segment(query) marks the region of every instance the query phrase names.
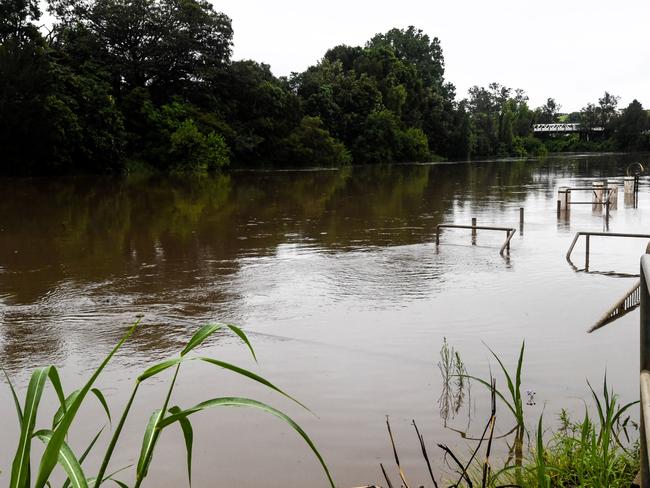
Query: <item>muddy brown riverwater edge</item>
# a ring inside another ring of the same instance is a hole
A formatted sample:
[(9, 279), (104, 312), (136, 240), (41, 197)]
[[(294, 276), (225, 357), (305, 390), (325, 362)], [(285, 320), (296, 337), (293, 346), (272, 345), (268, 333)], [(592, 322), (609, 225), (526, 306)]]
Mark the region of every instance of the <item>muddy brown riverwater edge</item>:
[[(392, 453), (385, 429), (385, 414), (389, 414), (403, 464), (412, 478), (427, 479), (410, 419), (416, 419), (435, 459), (435, 443), (444, 442), (464, 453), (465, 440), (443, 425), (437, 402), (443, 385), (437, 365), (444, 338), (461, 353), (469, 373), (486, 377), (494, 366), (485, 343), (514, 366), (522, 339), (527, 341), (523, 389), (535, 391), (535, 405), (526, 405), (528, 418), (537, 419), (543, 408), (549, 421), (563, 406), (580, 412), (589, 397), (585, 379), (599, 384), (605, 372), (624, 402), (638, 398), (638, 310), (590, 336), (585, 331), (632, 286), (635, 279), (574, 271), (563, 258), (577, 231), (606, 231), (603, 214), (586, 205), (575, 205), (569, 218), (556, 218), (557, 188), (585, 186), (604, 179), (622, 179), (630, 162), (650, 162), (650, 155), (569, 155), (541, 160), (382, 166), (300, 171), (239, 171), (208, 177), (151, 177), (0, 180), (0, 362), (24, 393), (31, 369), (48, 364), (59, 366), (68, 391), (79, 386), (138, 315), (143, 317), (141, 328), (115, 358), (99, 382), (114, 410), (121, 410), (136, 376), (150, 363), (178, 353), (193, 330), (209, 321), (227, 321), (241, 326), (249, 335), (260, 359), (257, 366), (237, 339), (217, 334), (201, 353), (236, 363), (261, 374), (306, 404), (318, 417), (254, 385), (208, 366), (190, 364), (182, 371), (174, 401), (186, 408), (204, 399), (221, 396), (251, 396), (288, 411), (314, 439), (340, 487), (382, 483), (379, 461), (391, 465)], [(327, 486), (317, 462), (296, 435), (277, 420), (252, 411), (225, 409), (196, 415), (193, 486), (284, 487)], [(589, 270), (636, 273), (647, 241), (592, 238)], [(162, 378), (147, 385), (118, 448), (115, 467), (136, 462), (147, 417), (161, 404), (167, 383)], [(164, 433), (146, 486), (186, 486), (183, 439), (179, 431)], [(641, 177), (638, 209), (625, 203), (622, 193), (609, 221), (610, 232), (646, 233), (650, 232), (650, 180)], [(471, 403), (448, 423), (456, 428), (474, 430), (481, 429), (489, 411), (489, 395), (478, 386), (472, 387)], [(438, 249), (434, 243), (438, 223), (469, 224), (474, 217), (480, 225), (516, 228), (508, 260), (498, 255), (505, 233), (479, 231), (473, 246), (469, 229), (444, 229)], [(101, 406), (90, 403), (79, 413), (84, 420), (70, 438), (73, 445), (91, 437), (102, 423)], [(4, 422), (0, 446), (0, 484), (7, 483), (18, 424)], [(11, 420), (15, 414), (8, 389), (1, 385), (0, 416)], [(524, 233), (519, 233), (519, 208), (525, 208)], [(584, 250), (578, 245), (574, 258), (580, 264)], [(504, 418), (498, 427), (505, 432), (510, 425)], [(88, 459), (91, 474), (99, 460)]]

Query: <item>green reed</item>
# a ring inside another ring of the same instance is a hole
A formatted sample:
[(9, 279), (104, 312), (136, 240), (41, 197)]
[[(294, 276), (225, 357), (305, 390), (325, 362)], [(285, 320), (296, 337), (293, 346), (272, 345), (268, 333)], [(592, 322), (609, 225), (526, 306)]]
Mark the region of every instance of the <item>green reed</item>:
[[(185, 461), (187, 468), (189, 485), (191, 485), (192, 463), (193, 429), (189, 417), (195, 413), (217, 407), (245, 407), (259, 409), (281, 419), (300, 435), (318, 459), (330, 485), (334, 488), (334, 483), (323, 459), (310, 438), (300, 426), (284, 413), (266, 404), (253, 399), (238, 397), (223, 397), (208, 399), (192, 407), (184, 409), (176, 405), (170, 406), (172, 395), (181, 366), (188, 361), (199, 361), (231, 372), (245, 379), (254, 381), (306, 408), (305, 406), (264, 378), (250, 371), (215, 358), (189, 355), (193, 351), (218, 330), (225, 330), (233, 333), (242, 340), (256, 361), (255, 352), (249, 340), (242, 330), (230, 324), (209, 324), (197, 330), (177, 356), (152, 365), (137, 377), (130, 396), (103, 454), (100, 468), (94, 476), (89, 476), (82, 466), (86, 458), (96, 446), (105, 429), (101, 427), (79, 457), (66, 442), (67, 436), (75, 420), (78, 410), (90, 394), (97, 398), (111, 423), (112, 418), (108, 403), (102, 392), (93, 385), (114, 355), (135, 331), (139, 324), (135, 323), (127, 332), (82, 387), (66, 396), (56, 367), (52, 366), (37, 369), (33, 372), (22, 405), (8, 376), (7, 380), (15, 405), (20, 430), (20, 434), (11, 470), (9, 488), (40, 488), (52, 486), (51, 476), (57, 464), (61, 466), (67, 477), (61, 488), (97, 488), (109, 482), (124, 488), (129, 488), (127, 484), (116, 478), (116, 474), (132, 467), (128, 466), (108, 472), (113, 453), (140, 387), (145, 381), (171, 368), (174, 373), (160, 408), (153, 412), (145, 429), (140, 454), (135, 470), (135, 488), (139, 488), (147, 476), (161, 432), (166, 428), (178, 424), (182, 432), (186, 450)], [(56, 394), (60, 405), (52, 420), (51, 427), (37, 430), (37, 416), (43, 393), (48, 380)], [(43, 454), (36, 457), (30, 449), (35, 438), (46, 444)]]
[[(628, 410), (639, 402), (632, 402), (622, 405), (613, 390), (609, 387), (605, 375), (601, 396), (588, 384), (596, 416), (593, 421), (586, 406), (582, 421), (574, 423), (564, 409), (559, 416), (559, 427), (554, 431), (544, 429), (543, 414), (537, 421), (537, 430), (533, 434), (527, 431), (521, 392), (524, 369), (524, 344), (522, 344), (514, 371), (510, 371), (496, 353), (490, 349), (500, 367), (501, 377), (499, 381), (507, 385), (507, 392), (497, 389), (497, 378), (482, 379), (464, 372), (462, 376), (489, 388), (491, 395), (491, 414), (482, 432), (469, 456), (459, 455), (446, 445), (438, 444), (448, 465), (455, 473), (449, 482), (442, 484), (431, 469), (431, 458), (423, 439), (413, 421), (420, 446), (433, 486), (498, 488), (511, 487), (531, 488), (572, 487), (617, 488), (629, 487), (639, 468), (639, 443), (631, 438), (629, 431), (639, 427), (630, 420)], [(497, 399), (506, 406), (506, 415), (514, 419), (515, 426), (503, 435), (495, 437), (494, 431), (497, 414)], [(449, 345), (444, 341), (441, 354), (443, 385), (450, 378), (445, 373), (453, 370)], [(509, 445), (509, 456), (504, 460), (494, 459), (492, 453), (494, 443), (502, 441)], [(406, 474), (400, 466), (394, 440), (389, 428), (389, 435), (402, 485), (407, 487)], [(389, 487), (393, 484), (386, 468), (382, 463), (381, 472)], [(451, 429), (461, 434), (464, 439), (471, 439), (466, 432)], [(415, 486), (430, 486), (418, 482)], [(507, 440), (514, 435), (512, 443)]]

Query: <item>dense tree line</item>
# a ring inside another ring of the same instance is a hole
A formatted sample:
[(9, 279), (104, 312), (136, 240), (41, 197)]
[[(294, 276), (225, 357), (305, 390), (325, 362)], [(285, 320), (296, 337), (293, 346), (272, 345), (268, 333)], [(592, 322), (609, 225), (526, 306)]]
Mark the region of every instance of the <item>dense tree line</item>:
[[(532, 123), (560, 120), (559, 106), (551, 98), (542, 108), (530, 109), (525, 93), (495, 84), (472, 88), (467, 99), (457, 100), (454, 86), (444, 79), (444, 59), (440, 42), (415, 28), (395, 29), (375, 36), (362, 47), (340, 45), (330, 49), (316, 65), (286, 78), (275, 77), (264, 63), (231, 60), (233, 34), (230, 19), (205, 0), (48, 0), (47, 8), (56, 22), (47, 30), (39, 25), (41, 13), (38, 0), (0, 0), (0, 142), (2, 149), (0, 174), (51, 174), (116, 171), (141, 166), (164, 170), (207, 170), (232, 165), (332, 166), (353, 163), (382, 163), (480, 156), (541, 154), (550, 149), (574, 149), (587, 142), (582, 137), (542, 141), (532, 136)], [(648, 149), (648, 115), (636, 100), (619, 115), (616, 98), (606, 93), (604, 98), (579, 113), (564, 115), (569, 120), (578, 119), (585, 127), (602, 126), (606, 128), (598, 149), (614, 147), (635, 150)]]

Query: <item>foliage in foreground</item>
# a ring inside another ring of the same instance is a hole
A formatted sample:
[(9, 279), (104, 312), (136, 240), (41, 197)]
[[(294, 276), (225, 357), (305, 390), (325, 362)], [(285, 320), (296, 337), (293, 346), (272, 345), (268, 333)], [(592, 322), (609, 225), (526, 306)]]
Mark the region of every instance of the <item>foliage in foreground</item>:
[[(171, 368), (175, 371), (161, 407), (153, 412), (145, 430), (141, 449), (135, 472), (134, 488), (138, 488), (146, 478), (160, 434), (167, 427), (178, 425), (182, 431), (186, 447), (188, 479), (191, 486), (193, 430), (189, 417), (195, 413), (216, 407), (248, 407), (262, 410), (284, 421), (303, 438), (318, 459), (332, 488), (334, 483), (320, 454), (307, 434), (286, 414), (268, 405), (252, 399), (237, 397), (222, 397), (209, 399), (189, 408), (184, 409), (171, 403), (173, 391), (181, 365), (186, 361), (195, 360), (232, 372), (242, 377), (256, 382), (292, 400), (304, 408), (302, 404), (265, 379), (248, 370), (214, 358), (188, 355), (218, 330), (226, 329), (237, 335), (248, 347), (255, 360), (255, 353), (247, 337), (242, 330), (232, 325), (220, 324), (209, 324), (199, 329), (190, 339), (179, 355), (151, 366), (138, 376), (129, 399), (122, 413), (105, 450), (98, 473), (90, 478), (83, 469), (83, 462), (96, 445), (104, 430), (102, 426), (79, 457), (67, 443), (67, 436), (75, 421), (77, 412), (90, 393), (94, 394), (102, 405), (110, 423), (112, 414), (102, 392), (92, 386), (113, 356), (136, 329), (139, 323), (135, 323), (108, 355), (84, 386), (66, 396), (56, 368), (52, 366), (36, 369), (31, 377), (22, 406), (8, 376), (7, 378), (15, 404), (20, 428), (20, 437), (12, 467), (9, 488), (40, 488), (51, 485), (51, 476), (58, 462), (68, 476), (62, 488), (97, 488), (105, 484), (116, 484), (123, 488), (128, 488), (127, 484), (116, 478), (116, 474), (132, 467), (128, 466), (112, 471), (108, 470), (113, 453), (139, 388), (143, 382)], [(37, 429), (37, 415), (43, 392), (48, 379), (61, 404), (49, 428)], [(31, 444), (36, 437), (45, 444), (45, 450), (40, 459), (31, 452)], [(35, 479), (31, 470), (37, 466)]]
[[(609, 388), (605, 377), (601, 396), (588, 384), (596, 414), (592, 419), (586, 404), (583, 420), (575, 422), (564, 409), (559, 416), (559, 428), (553, 432), (544, 431), (543, 416), (538, 419), (536, 431), (531, 433), (525, 418), (521, 390), (525, 346), (522, 344), (515, 371), (509, 371), (499, 357), (490, 350), (497, 361), (507, 387), (507, 392), (499, 391), (495, 377), (487, 380), (467, 375), (466, 371), (458, 374), (451, 368), (441, 368), (444, 384), (457, 375), (476, 381), (490, 389), (492, 407), (490, 416), (468, 459), (455, 453), (447, 445), (437, 444), (444, 453), (446, 463), (457, 474), (446, 483), (434, 475), (424, 439), (413, 420), (416, 434), (433, 486), (466, 487), (519, 487), (523, 488), (578, 487), (608, 488), (629, 487), (639, 469), (639, 443), (630, 438), (630, 431), (637, 427), (626, 414), (629, 408), (639, 402), (621, 405), (617, 395)], [(494, 436), (497, 416), (497, 400), (506, 406), (507, 417), (511, 417), (515, 424), (504, 436)], [(509, 452), (508, 458), (498, 464), (493, 458), (494, 442), (506, 442)], [(401, 483), (406, 487), (410, 486), (401, 467), (390, 425), (387, 421), (389, 435)], [(450, 363), (449, 348), (446, 341), (441, 351), (442, 364)], [(382, 463), (381, 470), (388, 487), (396, 486)], [(463, 364), (459, 357), (458, 363)]]

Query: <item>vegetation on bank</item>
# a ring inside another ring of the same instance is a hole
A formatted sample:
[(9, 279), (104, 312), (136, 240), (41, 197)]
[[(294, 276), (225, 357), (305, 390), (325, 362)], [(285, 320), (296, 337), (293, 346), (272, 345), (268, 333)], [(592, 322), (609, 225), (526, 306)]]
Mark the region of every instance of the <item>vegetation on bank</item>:
[[(489, 350), (498, 363), (501, 376), (484, 379), (468, 375), (460, 355), (444, 341), (441, 351), (441, 360), (438, 365), (442, 374), (443, 392), (439, 400), (440, 412), (446, 424), (450, 414), (458, 413), (468, 386), (463, 379), (477, 383), (488, 388), (491, 395), (491, 411), (489, 419), (471, 449), (469, 456), (460, 455), (446, 445), (438, 444), (446, 463), (454, 474), (444, 479), (431, 468), (431, 458), (424, 439), (413, 420), (416, 435), (432, 486), (470, 487), (475, 486), (489, 487), (538, 488), (562, 487), (628, 488), (639, 471), (639, 444), (630, 434), (639, 427), (629, 418), (628, 409), (639, 402), (621, 405), (617, 396), (608, 386), (606, 377), (600, 396), (588, 382), (592, 402), (593, 417), (586, 403), (582, 420), (574, 421), (564, 409), (559, 414), (559, 426), (553, 431), (545, 427), (543, 414), (534, 422), (535, 428), (529, 429), (530, 424), (526, 418), (522, 390), (524, 349), (522, 345), (515, 370), (509, 370), (494, 352)], [(407, 475), (401, 467), (395, 440), (387, 420), (388, 432), (400, 481), (402, 486), (425, 486), (420, 482), (408, 485)], [(512, 422), (513, 426), (503, 435), (496, 435), (496, 422), (505, 416), (507, 426)], [(505, 443), (509, 452), (504, 461), (495, 456), (496, 443)], [(388, 469), (382, 464), (381, 471), (388, 487), (397, 486)], [(472, 439), (472, 434), (458, 431), (464, 439)]]
[(339, 45), (327, 51), (320, 61), (303, 72), (278, 79), (264, 63), (231, 60), (233, 32), (230, 19), (205, 0), (48, 0), (47, 8), (55, 23), (49, 28), (41, 27), (41, 3), (35, 0), (4, 2), (0, 9), (0, 144), (3, 148), (0, 175), (121, 171), (128, 167), (151, 167), (163, 171), (216, 169), (231, 165), (336, 166), (353, 163), (381, 163), (514, 155), (542, 155), (548, 151), (597, 149), (648, 150), (648, 114), (636, 100), (619, 115), (616, 98), (608, 94), (576, 114), (566, 114), (562, 117), (581, 121), (586, 128), (597, 124), (606, 127), (601, 140), (589, 143), (584, 136), (540, 141), (531, 134), (532, 123), (560, 120), (559, 106), (551, 98), (543, 107), (532, 109), (524, 92), (493, 83), (488, 87), (472, 87), (468, 99), (457, 99), (454, 86), (444, 78), (444, 59), (440, 42), (415, 28), (396, 29), (374, 36), (363, 47)]
[[(94, 476), (90, 476), (82, 465), (102, 437), (107, 425), (101, 426), (83, 451), (72, 448), (68, 443), (68, 434), (74, 426), (78, 410), (91, 394), (96, 397), (106, 413), (108, 424), (112, 424), (111, 410), (103, 393), (93, 385), (113, 356), (138, 327), (137, 322), (122, 338), (84, 385), (66, 396), (56, 367), (50, 366), (36, 369), (32, 375), (22, 405), (8, 377), (8, 383), (15, 405), (20, 432), (11, 469), (9, 488), (41, 488), (52, 485), (53, 473), (58, 463), (65, 474), (63, 487), (82, 488), (116, 485), (125, 488), (130, 486), (120, 480), (128, 469), (133, 469), (134, 488), (139, 488), (147, 476), (160, 435), (165, 428), (178, 425), (182, 432), (186, 449), (186, 457), (179, 464), (186, 462), (189, 486), (192, 478), (193, 429), (189, 417), (195, 413), (218, 407), (245, 407), (259, 409), (281, 419), (300, 435), (318, 459), (330, 486), (335, 486), (324, 461), (308, 435), (286, 414), (266, 404), (249, 398), (223, 397), (208, 399), (188, 409), (174, 404), (173, 393), (181, 365), (187, 361), (196, 361), (225, 370), (258, 383), (305, 408), (302, 404), (267, 380), (252, 372), (215, 358), (189, 355), (216, 331), (230, 331), (242, 340), (256, 361), (254, 349), (242, 330), (232, 325), (210, 324), (198, 329), (177, 356), (151, 365), (137, 377), (128, 401), (112, 431), (98, 471)], [(123, 466), (118, 468), (110, 464), (113, 454), (138, 391), (147, 380), (173, 368), (174, 372), (166, 395), (161, 401), (161, 408), (153, 411), (144, 431), (141, 450), (136, 466)], [(37, 416), (43, 392), (48, 380), (56, 393), (60, 405), (49, 425), (41, 430), (36, 426), (43, 421)], [(30, 449), (36, 438), (45, 444), (44, 452), (39, 457)]]

